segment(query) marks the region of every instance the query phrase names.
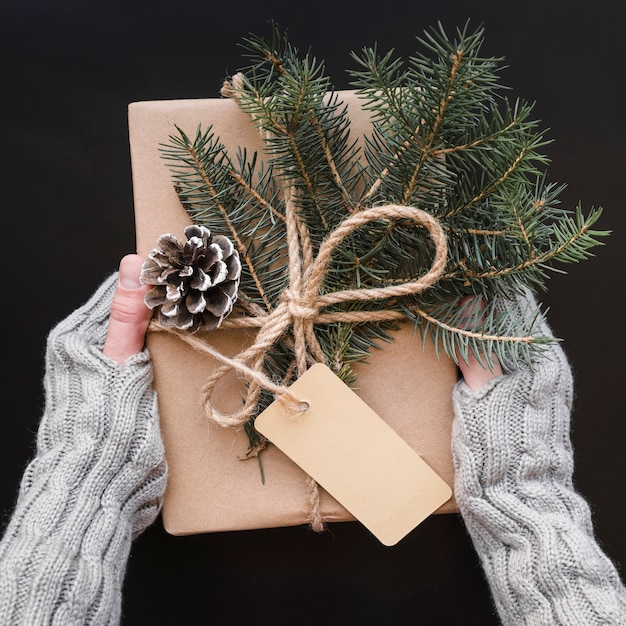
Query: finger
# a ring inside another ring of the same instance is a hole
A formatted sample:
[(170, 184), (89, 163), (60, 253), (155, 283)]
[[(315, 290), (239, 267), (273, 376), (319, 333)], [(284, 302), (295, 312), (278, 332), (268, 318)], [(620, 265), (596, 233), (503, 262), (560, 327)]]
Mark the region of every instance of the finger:
[(140, 352), (143, 348), (147, 329), (152, 313), (144, 303), (144, 297), (150, 287), (140, 283), (139, 277), (144, 259), (138, 255), (131, 254), (124, 257), (120, 262), (118, 282), (111, 306), (109, 323), (106, 340), (103, 349), (104, 354), (123, 365), (129, 357)]
[[(474, 391), (478, 391), (485, 384), (489, 381), (503, 374), (501, 366), (495, 355), (491, 357), (491, 367), (485, 362), (481, 362), (471, 352), (466, 363), (457, 353), (459, 368), (467, 386)], [(487, 358), (483, 357), (483, 361)]]
[[(489, 381), (503, 374), (502, 368), (495, 354), (487, 355), (482, 354), (480, 359), (470, 351), (465, 361), (457, 349), (456, 355), (459, 368), (467, 386), (474, 391), (478, 391), (481, 387)], [(479, 301), (469, 297), (460, 302), (463, 306), (470, 302), (470, 306), (466, 307), (466, 319), (481, 319), (481, 311), (484, 305)]]

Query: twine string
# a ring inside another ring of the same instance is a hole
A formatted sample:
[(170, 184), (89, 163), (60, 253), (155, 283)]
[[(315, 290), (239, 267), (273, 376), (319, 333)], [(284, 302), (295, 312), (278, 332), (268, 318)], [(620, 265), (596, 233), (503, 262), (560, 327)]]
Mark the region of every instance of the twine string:
[[(325, 357), (313, 330), (315, 325), (338, 322), (357, 323), (402, 319), (404, 314), (395, 310), (365, 311), (341, 311), (323, 312), (325, 307), (350, 301), (372, 301), (418, 294), (437, 282), (444, 271), (447, 257), (447, 243), (445, 234), (437, 218), (418, 208), (391, 204), (361, 210), (345, 219), (320, 246), (317, 255), (304, 271), (307, 280), (302, 277), (302, 256), (290, 252), (289, 287), (282, 292), (278, 306), (268, 314), (257, 307), (251, 307), (252, 314), (225, 320), (221, 328), (259, 328), (254, 342), (234, 357), (226, 356), (199, 337), (152, 323), (151, 330), (174, 332), (183, 340), (197, 350), (208, 354), (222, 364), (206, 379), (202, 390), (203, 406), (208, 417), (218, 425), (226, 427), (240, 426), (250, 418), (256, 407), (261, 389), (265, 389), (299, 413), (306, 408), (287, 386), (276, 383), (265, 373), (263, 367), (265, 355), (291, 327), (295, 329), (299, 325), (303, 332), (294, 333), (291, 343), (297, 363), (298, 375), (302, 375), (311, 361), (324, 363)], [(396, 285), (373, 288), (350, 289), (320, 294), (333, 250), (345, 237), (361, 226), (372, 220), (402, 218), (411, 220), (427, 229), (435, 247), (435, 256), (429, 271), (415, 280)], [(231, 371), (238, 373), (248, 384), (242, 407), (233, 413), (226, 414), (219, 411), (212, 399), (218, 383)], [(298, 243), (299, 233), (297, 229), (289, 232), (290, 244), (296, 250), (293, 239)]]
[[(434, 284), (444, 271), (447, 255), (446, 237), (437, 219), (421, 209), (399, 205), (386, 205), (361, 210), (345, 219), (321, 245), (317, 255), (304, 272), (304, 281), (299, 229), (289, 229), (289, 287), (282, 292), (278, 306), (268, 314), (237, 318), (231, 327), (259, 327), (254, 343), (234, 357), (227, 357), (198, 338), (181, 334), (187, 342), (217, 359), (221, 364), (206, 380), (202, 390), (203, 405), (207, 415), (212, 421), (224, 427), (241, 425), (249, 419), (255, 410), (261, 390), (266, 389), (297, 413), (306, 408), (287, 386), (275, 383), (264, 372), (264, 360), (267, 353), (291, 327), (293, 335), (293, 351), (296, 359), (298, 376), (303, 375), (309, 361), (324, 362), (325, 358), (314, 331), (314, 326), (319, 323), (375, 321), (385, 319), (398, 319), (403, 315), (396, 311), (342, 311), (323, 313), (325, 307), (350, 301), (371, 301), (418, 294)], [(364, 224), (382, 218), (405, 218), (428, 229), (435, 247), (435, 257), (429, 271), (418, 279), (400, 284), (374, 288), (350, 289), (320, 294), (332, 253), (344, 238)], [(219, 382), (233, 369), (248, 383), (242, 408), (230, 414), (222, 413), (212, 399)]]

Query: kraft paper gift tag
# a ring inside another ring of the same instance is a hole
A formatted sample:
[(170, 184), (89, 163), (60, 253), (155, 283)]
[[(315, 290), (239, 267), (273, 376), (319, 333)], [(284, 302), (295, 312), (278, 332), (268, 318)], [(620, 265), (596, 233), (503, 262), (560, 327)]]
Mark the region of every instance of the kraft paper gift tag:
[(289, 388), (307, 409), (302, 411), (278, 398), (255, 419), (255, 427), (343, 505), (385, 545), (394, 545), (452, 496), (452, 490), (412, 448), (324, 364), (315, 364)]

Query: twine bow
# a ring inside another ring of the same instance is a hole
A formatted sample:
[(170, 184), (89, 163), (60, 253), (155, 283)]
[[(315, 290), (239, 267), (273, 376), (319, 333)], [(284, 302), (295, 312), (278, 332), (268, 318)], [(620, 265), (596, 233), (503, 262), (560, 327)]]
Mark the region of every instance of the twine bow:
[[(200, 340), (188, 335), (180, 334), (184, 339), (200, 350), (210, 354), (222, 363), (207, 379), (202, 390), (204, 408), (209, 419), (222, 426), (237, 426), (247, 422), (255, 410), (261, 389), (265, 389), (290, 406), (297, 413), (308, 408), (284, 385), (273, 382), (263, 371), (265, 355), (291, 327), (293, 335), (293, 349), (298, 377), (302, 375), (312, 362), (325, 362), (325, 356), (313, 331), (316, 324), (338, 322), (369, 322), (403, 318), (402, 312), (388, 310), (376, 311), (340, 311), (324, 313), (323, 309), (332, 305), (350, 301), (370, 301), (417, 294), (434, 284), (444, 271), (447, 255), (446, 238), (438, 219), (418, 208), (392, 204), (364, 209), (346, 218), (325, 240), (314, 258), (306, 226), (299, 220), (291, 192), (286, 190), (285, 209), (289, 262), (289, 287), (282, 293), (278, 306), (268, 314), (262, 311), (255, 315), (231, 319), (221, 327), (259, 327), (254, 343), (231, 359)], [(435, 246), (435, 256), (431, 267), (427, 273), (414, 281), (377, 288), (350, 289), (322, 294), (321, 289), (332, 253), (343, 239), (362, 225), (381, 218), (403, 218), (425, 227), (429, 232)], [(238, 372), (248, 383), (242, 409), (230, 414), (221, 413), (211, 399), (218, 384), (232, 369)]]

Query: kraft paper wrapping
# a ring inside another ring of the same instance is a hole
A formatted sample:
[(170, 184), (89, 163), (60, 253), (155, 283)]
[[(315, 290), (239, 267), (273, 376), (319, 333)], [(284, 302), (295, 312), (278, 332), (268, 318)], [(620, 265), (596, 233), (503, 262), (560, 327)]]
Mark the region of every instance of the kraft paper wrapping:
[[(262, 452), (264, 484), (257, 459), (241, 460), (249, 443), (243, 429), (225, 428), (209, 421), (201, 405), (201, 389), (208, 375), (219, 365), (216, 360), (193, 349), (175, 336), (151, 331), (146, 340), (152, 355), (161, 422), (169, 474), (162, 519), (167, 532), (176, 535), (289, 526), (308, 523), (310, 493), (305, 473), (272, 445)], [(422, 340), (410, 324), (403, 324), (393, 342), (373, 351), (369, 362), (355, 365), (358, 380), (355, 391), (375, 411), (452, 487), (453, 479), (450, 439), (453, 414), (451, 394), (458, 375), (454, 362), (442, 353), (437, 356), (430, 340), (422, 348)], [(179, 127), (192, 137), (200, 123), (205, 130), (209, 124), (233, 157), (239, 146), (262, 152), (262, 141), (250, 120), (230, 99), (209, 99), (135, 102), (129, 105), (129, 130), (138, 253), (147, 257), (162, 233), (171, 233), (184, 241), (183, 228), (191, 223), (174, 190), (166, 162), (161, 157), (159, 148)], [(213, 347), (232, 357), (253, 339), (255, 330), (216, 330), (207, 337)], [(234, 375), (218, 387), (214, 402), (227, 412), (241, 406), (243, 382)], [(348, 105), (352, 132), (357, 137), (370, 132), (369, 118), (353, 92), (340, 92), (341, 99)], [(320, 504), (327, 522), (350, 521), (355, 519), (336, 501), (322, 489)], [(437, 513), (457, 512), (456, 504), (452, 497)]]

